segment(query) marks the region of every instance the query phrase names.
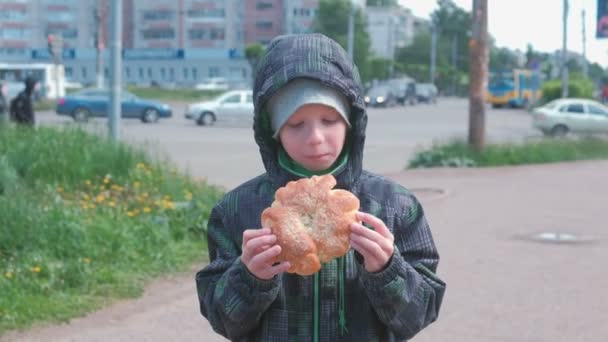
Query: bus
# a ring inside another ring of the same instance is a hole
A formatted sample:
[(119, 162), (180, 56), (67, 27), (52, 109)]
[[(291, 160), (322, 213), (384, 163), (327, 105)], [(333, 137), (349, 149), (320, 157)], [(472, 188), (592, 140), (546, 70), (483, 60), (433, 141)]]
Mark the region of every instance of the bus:
[(36, 94), (36, 98), (41, 98), (56, 99), (65, 96), (65, 77), (63, 65), (56, 65), (52, 63), (0, 63), (0, 83), (5, 85), (9, 92), (7, 96), (7, 100), (17, 95), (24, 87), (23, 81), (29, 76), (34, 77), (38, 82)]
[(530, 104), (535, 102), (540, 99), (541, 95), (540, 84), (541, 86), (540, 74), (535, 71), (527, 69), (514, 69), (512, 70), (491, 72), (488, 87), (487, 98), (487, 102), (491, 104), (495, 108), (505, 106), (516, 108), (525, 108)]

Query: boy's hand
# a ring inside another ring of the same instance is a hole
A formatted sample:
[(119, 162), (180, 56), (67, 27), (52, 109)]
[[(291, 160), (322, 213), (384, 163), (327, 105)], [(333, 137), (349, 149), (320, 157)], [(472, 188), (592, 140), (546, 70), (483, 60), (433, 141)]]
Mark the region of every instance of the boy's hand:
[(394, 236), (386, 226), (383, 221), (370, 214), (358, 212), (356, 218), (359, 220), (372, 226), (374, 230), (369, 229), (358, 223), (351, 224), (351, 229), (350, 242), (353, 248), (364, 257), (364, 265), (366, 270), (371, 273), (381, 271), (389, 261), (394, 251)]
[(269, 280), (277, 274), (284, 272), (291, 266), (289, 262), (285, 262), (275, 263), (275, 259), (281, 252), (281, 247), (275, 243), (277, 239), (267, 227), (262, 229), (255, 229), (245, 230), (243, 234), (242, 253), (240, 258), (242, 262), (253, 275), (260, 279)]

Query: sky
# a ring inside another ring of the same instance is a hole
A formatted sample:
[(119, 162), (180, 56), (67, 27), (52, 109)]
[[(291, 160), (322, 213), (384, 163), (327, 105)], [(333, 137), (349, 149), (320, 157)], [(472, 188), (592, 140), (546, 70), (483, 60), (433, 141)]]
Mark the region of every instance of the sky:
[[(553, 52), (562, 48), (562, 32), (563, 0), (488, 0), (488, 31), (495, 38), (497, 46), (525, 51), (528, 43), (532, 45), (534, 49), (544, 52)], [(568, 31), (567, 44), (568, 50), (583, 53), (582, 10), (586, 10), (586, 47), (587, 59), (608, 68), (608, 39), (595, 39), (597, 4), (597, 0), (569, 0), (570, 9), (567, 27)], [(436, 7), (436, 0), (399, 0), (400, 4), (412, 10), (413, 14), (419, 17), (428, 18)], [(453, 0), (456, 4), (468, 11), (472, 8), (472, 0)]]

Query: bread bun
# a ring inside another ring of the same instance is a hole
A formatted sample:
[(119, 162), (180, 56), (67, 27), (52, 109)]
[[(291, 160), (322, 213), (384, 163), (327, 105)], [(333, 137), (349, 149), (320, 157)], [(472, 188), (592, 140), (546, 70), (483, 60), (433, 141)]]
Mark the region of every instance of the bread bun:
[(322, 175), (289, 182), (286, 186), (279, 188), (275, 194), (275, 199), (271, 207), (265, 209), (261, 215), (262, 227), (270, 228), (273, 234), (277, 235), (277, 242), (282, 248), (281, 254), (277, 257), (277, 261), (289, 261), (291, 265), (287, 272), (302, 275), (311, 275), (320, 270), (322, 263), (344, 255), (350, 247), (350, 224), (357, 221), (356, 216), (360, 204), (358, 198), (348, 191), (339, 189), (331, 190), (336, 184), (335, 178), (331, 175)]

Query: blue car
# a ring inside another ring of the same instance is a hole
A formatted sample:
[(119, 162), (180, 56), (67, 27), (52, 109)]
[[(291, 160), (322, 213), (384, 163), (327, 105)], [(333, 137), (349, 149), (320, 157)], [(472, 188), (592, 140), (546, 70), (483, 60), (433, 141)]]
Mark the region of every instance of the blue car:
[[(58, 100), (56, 110), (56, 114), (69, 116), (78, 122), (85, 122), (92, 117), (107, 117), (110, 109), (110, 94), (109, 90), (103, 89), (85, 89), (67, 96)], [(172, 111), (169, 105), (157, 102), (142, 99), (126, 91), (121, 91), (122, 98), (121, 107), (122, 118), (134, 118), (139, 119), (146, 123), (156, 122), (160, 118), (168, 118), (172, 116)]]

